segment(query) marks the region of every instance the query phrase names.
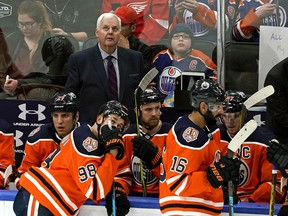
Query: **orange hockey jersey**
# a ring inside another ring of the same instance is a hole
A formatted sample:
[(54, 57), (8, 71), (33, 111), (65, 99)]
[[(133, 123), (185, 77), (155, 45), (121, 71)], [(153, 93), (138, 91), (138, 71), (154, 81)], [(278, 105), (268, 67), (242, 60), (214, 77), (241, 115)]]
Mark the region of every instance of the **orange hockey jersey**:
[(10, 165), (15, 165), (14, 154), (14, 128), (9, 123), (2, 119), (0, 119), (0, 189), (3, 188), (4, 180), (4, 175), (6, 168)]
[[(140, 172), (140, 159), (133, 155), (133, 144), (131, 140), (137, 135), (136, 128), (136, 124), (132, 124), (126, 133), (123, 137), (123, 139), (125, 146), (125, 156), (120, 162), (117, 173), (115, 177), (115, 181), (120, 183), (124, 187), (126, 194), (133, 195), (142, 195), (143, 191), (142, 190), (142, 186)], [(150, 170), (143, 163), (146, 174), (146, 182), (147, 196), (153, 196), (153, 195), (158, 197), (159, 191), (159, 185), (160, 165)], [(159, 131), (149, 139), (162, 150), (166, 142), (166, 138), (169, 131), (172, 125), (164, 122), (161, 127)]]
[(221, 213), (223, 206), (223, 193), (221, 188), (213, 188), (207, 179), (205, 170), (214, 160), (218, 160), (221, 156), (220, 151), (222, 147), (220, 143), (220, 131), (217, 125), (212, 125), (203, 129), (199, 127), (185, 115), (178, 119), (168, 134), (167, 139), (166, 146), (163, 151), (160, 184), (160, 209), (162, 214), (169, 215), (218, 215)]
[(38, 200), (40, 204), (47, 208), (55, 215), (75, 215), (86, 200), (90, 199), (98, 203), (103, 199), (111, 189), (113, 179), (117, 169), (118, 164), (114, 156), (108, 153), (104, 156), (104, 144), (98, 141), (94, 134), (93, 134), (89, 125), (81, 125), (64, 138), (57, 149), (42, 163), (42, 167), (32, 167), (24, 174), (20, 178), (20, 185), (26, 189), (32, 195)]
[[(262, 202), (269, 203), (270, 199), (271, 188), (272, 174), (272, 165), (266, 158), (266, 149), (269, 144), (269, 140), (270, 140), (276, 137), (271, 131), (264, 127), (257, 127), (253, 134), (249, 136), (238, 151), (238, 156), (241, 160), (241, 163), (239, 172), (239, 182), (237, 188), (237, 194), (238, 198), (242, 201), (253, 202)], [(231, 141), (231, 137), (227, 132), (227, 130), (224, 125), (220, 125), (221, 137), (221, 141), (227, 144)], [(282, 200), (282, 194), (280, 190), (280, 182), (281, 176), (279, 172), (278, 181), (278, 185), (276, 189), (276, 201), (278, 202)]]
[(60, 143), (62, 139), (58, 136), (56, 131), (53, 125), (53, 123), (49, 123), (44, 125), (33, 130), (29, 135), (27, 140), (25, 144), (25, 148), (24, 153), (25, 155), (18, 170), (19, 173), (23, 173), (27, 171), (28, 171), (31, 166), (35, 166), (40, 167), (42, 162), (46, 159), (48, 155), (54, 151)]

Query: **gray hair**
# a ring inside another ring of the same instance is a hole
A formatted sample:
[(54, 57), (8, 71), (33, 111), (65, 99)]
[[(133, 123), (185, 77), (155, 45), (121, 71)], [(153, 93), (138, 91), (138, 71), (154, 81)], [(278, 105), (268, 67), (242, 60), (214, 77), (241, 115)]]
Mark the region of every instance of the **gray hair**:
[(97, 24), (96, 27), (97, 29), (100, 25), (101, 21), (105, 18), (113, 18), (117, 19), (119, 27), (121, 28), (121, 20), (118, 16), (113, 13), (112, 13), (108, 12), (110, 13), (105, 13), (101, 14), (97, 20)]

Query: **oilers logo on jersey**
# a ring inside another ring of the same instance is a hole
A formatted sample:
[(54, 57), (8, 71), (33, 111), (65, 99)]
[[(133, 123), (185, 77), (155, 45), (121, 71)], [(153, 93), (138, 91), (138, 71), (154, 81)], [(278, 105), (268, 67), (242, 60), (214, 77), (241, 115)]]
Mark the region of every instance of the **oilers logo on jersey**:
[(169, 67), (165, 67), (162, 72), (159, 79), (159, 88), (160, 92), (166, 95), (168, 94), (175, 89), (176, 82), (176, 78), (181, 75), (181, 71), (179, 68), (172, 66), (167, 66)]
[(246, 163), (245, 161), (241, 160), (241, 162), (239, 170), (239, 180), (238, 184), (239, 188), (241, 186), (246, 186), (244, 185), (248, 182), (250, 175), (250, 171), (249, 167)]
[[(142, 185), (141, 181), (140, 168), (140, 159), (138, 157), (134, 156), (132, 156), (131, 165), (133, 177), (136, 182), (138, 185)], [(146, 179), (146, 186), (150, 186), (157, 183), (158, 182), (158, 178), (147, 168), (146, 167), (143, 162), (143, 169), (145, 173)]]

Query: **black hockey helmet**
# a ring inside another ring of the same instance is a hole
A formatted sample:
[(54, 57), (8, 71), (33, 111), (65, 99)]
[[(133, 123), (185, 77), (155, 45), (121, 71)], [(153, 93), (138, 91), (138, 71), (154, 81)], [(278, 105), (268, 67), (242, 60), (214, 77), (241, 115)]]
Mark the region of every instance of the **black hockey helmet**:
[(68, 61), (69, 56), (74, 52), (74, 48), (72, 44), (68, 38), (64, 36), (59, 35), (55, 35), (46, 39), (42, 47), (41, 54), (42, 52), (42, 58), (46, 65), (47, 66), (49, 66), (52, 61), (60, 55), (62, 55), (65, 57), (65, 61)]
[(217, 102), (224, 102), (225, 98), (224, 96), (225, 92), (224, 91), (217, 82), (209, 79), (199, 79), (201, 80), (197, 80), (191, 89), (190, 94), (190, 100), (191, 106), (195, 108), (196, 109), (198, 109), (199, 105), (202, 101), (206, 102), (207, 104), (211, 103), (213, 104)]
[(129, 112), (127, 108), (119, 102), (114, 100), (111, 100), (102, 105), (99, 109), (98, 115), (104, 114), (103, 115), (104, 118), (111, 114), (115, 114), (119, 116), (124, 120), (125, 124), (123, 129), (124, 131), (127, 130), (130, 124), (129, 114), (128, 114)]
[(139, 102), (140, 105), (146, 104), (154, 102), (161, 102), (161, 100), (160, 95), (156, 88), (152, 86), (148, 86), (144, 91), (140, 97)]
[(241, 91), (229, 90), (225, 92), (225, 112), (239, 112), (243, 109), (242, 108), (244, 102), (247, 98), (245, 94)]
[(72, 92), (64, 94), (63, 93), (57, 94), (54, 97), (51, 103), (50, 102), (50, 107), (51, 113), (56, 112), (75, 112), (79, 111), (79, 102), (76, 95)]

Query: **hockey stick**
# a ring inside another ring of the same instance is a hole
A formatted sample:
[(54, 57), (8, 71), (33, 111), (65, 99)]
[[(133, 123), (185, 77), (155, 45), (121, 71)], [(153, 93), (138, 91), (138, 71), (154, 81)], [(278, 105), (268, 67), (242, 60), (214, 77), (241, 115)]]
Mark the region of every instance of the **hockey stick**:
[[(115, 187), (115, 183), (113, 180), (112, 187), (112, 198), (111, 196), (112, 200), (112, 216), (116, 216), (116, 209), (117, 211), (116, 206), (116, 202)], [(112, 124), (112, 123), (111, 119), (108, 119), (108, 126), (111, 131), (113, 129)]]
[(4, 187), (5, 187), (9, 184), (8, 179), (11, 174), (12, 174), (13, 170), (13, 169), (12, 165), (9, 165), (6, 169), (4, 175)]
[(247, 110), (258, 103), (265, 99), (271, 95), (275, 92), (274, 87), (271, 85), (269, 85), (259, 90), (248, 98), (244, 103), (244, 109), (246, 108)]
[[(155, 68), (153, 68), (143, 77), (138, 86), (135, 90), (134, 95), (135, 106), (136, 114), (136, 122), (137, 134), (139, 137), (140, 133), (139, 118), (140, 114), (140, 110), (139, 103), (140, 97), (144, 91), (154, 78), (155, 78), (159, 71)], [(141, 159), (140, 161), (140, 173), (142, 188), (144, 198), (147, 194), (146, 185), (146, 177), (143, 169), (143, 165)]]
[[(257, 127), (257, 122), (254, 120), (252, 119), (246, 123), (237, 133), (232, 139), (229, 144), (228, 147), (228, 158), (233, 158), (234, 154), (247, 138), (255, 131)], [(229, 216), (234, 216), (233, 196), (234, 186), (232, 181), (228, 181), (228, 185), (229, 205)]]
[(273, 166), (272, 171), (272, 177), (271, 192), (270, 197), (269, 212), (269, 216), (274, 216), (274, 211), (276, 195), (276, 182), (277, 174), (277, 170), (275, 166)]

